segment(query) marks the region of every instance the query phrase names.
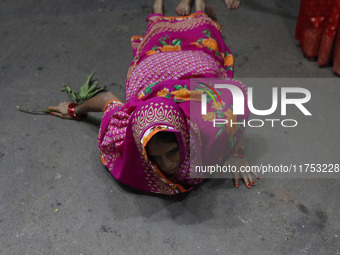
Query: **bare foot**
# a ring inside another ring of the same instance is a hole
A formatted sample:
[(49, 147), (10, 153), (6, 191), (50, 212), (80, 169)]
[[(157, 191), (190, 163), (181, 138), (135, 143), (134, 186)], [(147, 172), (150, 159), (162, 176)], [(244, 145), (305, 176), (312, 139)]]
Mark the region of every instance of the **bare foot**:
[(229, 9), (234, 10), (232, 9), (236, 9), (240, 7), (240, 0), (225, 0), (225, 3)]
[(206, 0), (195, 0), (196, 13), (198, 11), (202, 11), (206, 13), (211, 19), (216, 21), (217, 20), (216, 13), (212, 7), (208, 4)]
[(163, 0), (155, 0), (155, 1), (151, 10), (152, 13), (155, 13), (164, 14), (164, 7)]
[(177, 5), (176, 9), (176, 13), (181, 16), (189, 15), (191, 10), (190, 3), (191, 5), (191, 0), (181, 0), (179, 4)]

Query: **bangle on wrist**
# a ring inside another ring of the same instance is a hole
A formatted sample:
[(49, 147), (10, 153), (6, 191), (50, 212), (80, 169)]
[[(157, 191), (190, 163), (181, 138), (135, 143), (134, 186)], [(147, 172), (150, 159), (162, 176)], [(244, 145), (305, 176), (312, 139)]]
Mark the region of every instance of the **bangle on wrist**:
[(244, 148), (243, 146), (237, 146), (233, 149), (232, 156), (235, 157), (239, 158), (243, 158), (245, 157)]
[(75, 107), (79, 105), (75, 103), (70, 103), (68, 106), (68, 110), (67, 108), (68, 113), (73, 119), (82, 120), (86, 118), (87, 117), (87, 113), (82, 114), (84, 115), (78, 116), (75, 112)]

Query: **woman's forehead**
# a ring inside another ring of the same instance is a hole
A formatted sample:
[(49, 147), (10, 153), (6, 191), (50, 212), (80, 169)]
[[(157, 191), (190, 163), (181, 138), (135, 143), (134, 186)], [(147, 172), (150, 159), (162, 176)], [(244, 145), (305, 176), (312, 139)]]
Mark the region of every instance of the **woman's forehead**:
[(154, 140), (150, 140), (146, 147), (147, 152), (152, 155), (156, 155), (164, 153), (166, 153), (171, 150), (177, 147), (178, 147), (178, 143), (176, 142), (167, 143), (162, 141)]

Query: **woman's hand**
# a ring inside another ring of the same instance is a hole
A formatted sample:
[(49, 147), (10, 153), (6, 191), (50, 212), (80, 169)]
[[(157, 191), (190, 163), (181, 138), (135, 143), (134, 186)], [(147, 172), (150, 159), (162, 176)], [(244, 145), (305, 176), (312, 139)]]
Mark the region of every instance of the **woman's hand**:
[(255, 186), (255, 183), (253, 177), (255, 176), (258, 180), (259, 178), (259, 174), (251, 170), (249, 171), (251, 172), (240, 171), (242, 170), (246, 170), (243, 168), (249, 166), (247, 159), (244, 157), (239, 157), (231, 156), (225, 161), (224, 165), (227, 166), (232, 166), (236, 167), (237, 171), (233, 173), (234, 175), (234, 184), (236, 188), (239, 188), (239, 177), (241, 176), (245, 185), (250, 190), (251, 186)]
[(72, 102), (62, 102), (58, 104), (60, 105), (54, 106), (50, 106), (46, 109), (51, 112), (50, 113), (51, 115), (59, 117), (65, 119), (72, 119), (68, 112), (68, 105)]
[[(244, 161), (237, 164), (237, 170), (234, 174), (234, 183), (236, 188), (240, 187), (239, 186), (239, 176), (241, 175), (242, 178), (244, 183), (249, 190), (252, 187), (250, 186), (255, 186), (255, 183), (252, 177), (254, 176), (258, 179), (260, 178), (258, 174), (258, 173), (255, 172), (251, 170), (251, 172), (241, 172), (240, 169), (241, 166), (249, 166), (247, 160), (244, 158), (238, 158), (237, 161)], [(239, 164), (241, 165), (238, 165)]]
[[(251, 186), (255, 186), (255, 183), (252, 177), (254, 176), (258, 179), (260, 178), (257, 172), (254, 172), (249, 166), (249, 164), (245, 156), (243, 142), (242, 136), (238, 141), (237, 146), (234, 147), (232, 152), (229, 157), (225, 163), (236, 167), (236, 172), (234, 172), (234, 183), (236, 188), (239, 188), (239, 176), (241, 175), (242, 178), (244, 183), (249, 190), (251, 188)], [(247, 170), (249, 171), (244, 171)]]
[[(88, 112), (103, 112), (103, 110), (105, 106), (109, 101), (114, 100), (119, 100), (120, 102), (119, 98), (112, 93), (110, 92), (106, 92), (97, 95), (84, 102), (80, 104), (75, 106), (72, 113), (74, 114), (75, 119), (82, 119), (82, 117), (86, 116)], [(50, 114), (64, 119), (73, 119), (73, 117), (68, 112), (68, 107), (71, 102), (62, 102), (57, 106), (50, 106), (46, 109), (52, 113)]]

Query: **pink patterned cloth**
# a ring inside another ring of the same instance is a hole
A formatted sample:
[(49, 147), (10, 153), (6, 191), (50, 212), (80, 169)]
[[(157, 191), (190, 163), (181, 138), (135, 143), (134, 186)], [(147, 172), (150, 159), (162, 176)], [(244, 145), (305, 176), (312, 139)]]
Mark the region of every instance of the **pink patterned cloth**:
[[(214, 146), (218, 143), (229, 144), (227, 149), (212, 157), (221, 157), (230, 150), (237, 140), (243, 133), (243, 129), (227, 129), (220, 130), (209, 128), (206, 124), (212, 119), (208, 116), (222, 116), (240, 121), (248, 117), (248, 112), (243, 116), (232, 116), (232, 95), (220, 93), (224, 105), (214, 105), (209, 103), (207, 116), (194, 117), (190, 115), (190, 106), (195, 103), (199, 109), (200, 102), (198, 99), (202, 91), (194, 90), (190, 86), (190, 78), (205, 77), (226, 78), (232, 76), (233, 57), (222, 39), (219, 25), (214, 22), (203, 13), (199, 12), (185, 17), (168, 17), (152, 15), (148, 18), (149, 24), (144, 37), (132, 37), (132, 44), (135, 57), (129, 69), (126, 84), (126, 103), (116, 102), (109, 104), (105, 110), (99, 134), (99, 145), (102, 161), (117, 180), (134, 188), (151, 192), (172, 195), (189, 190), (202, 181), (201, 177), (194, 179), (190, 178), (192, 159), (190, 155), (194, 152), (198, 154), (202, 152), (202, 140), (206, 146)], [(151, 131), (174, 132), (181, 151), (181, 163), (177, 172), (171, 176), (162, 172), (148, 160), (143, 143)], [(240, 88), (246, 95), (246, 88), (242, 83), (229, 79), (229, 82)], [(189, 131), (197, 129), (197, 125), (207, 126), (192, 136)]]
[[(130, 66), (127, 77), (126, 88), (126, 100), (129, 101), (133, 97), (137, 96), (148, 86), (153, 83), (173, 79), (179, 80), (197, 77), (232, 77), (233, 69), (233, 57), (230, 50), (225, 44), (222, 38), (220, 26), (209, 18), (204, 12), (198, 12), (192, 15), (184, 17), (169, 17), (159, 16), (155, 21), (150, 22), (144, 37), (132, 37), (132, 44), (135, 57)], [(156, 13), (150, 17), (155, 17)]]

